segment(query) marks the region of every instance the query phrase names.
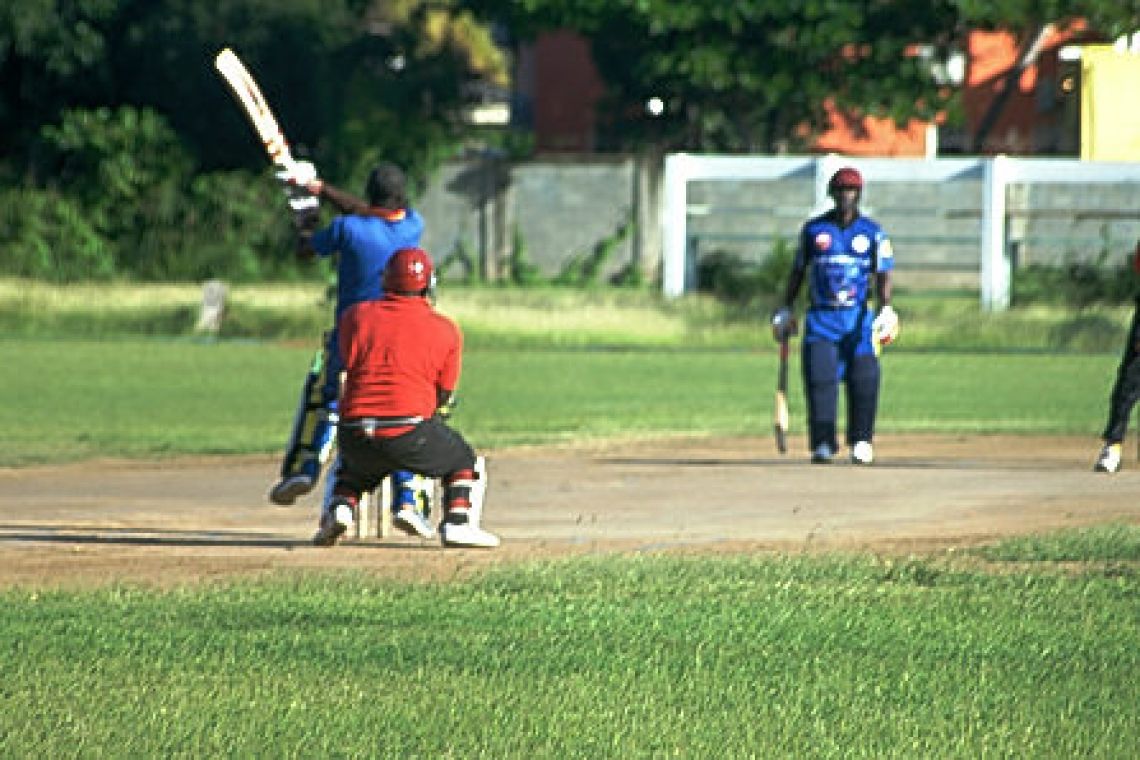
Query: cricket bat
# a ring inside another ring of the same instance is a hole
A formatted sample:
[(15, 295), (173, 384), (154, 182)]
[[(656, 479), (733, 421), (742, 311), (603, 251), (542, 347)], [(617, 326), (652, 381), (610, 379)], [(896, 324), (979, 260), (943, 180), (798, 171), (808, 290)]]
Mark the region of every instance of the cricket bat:
[(292, 170), (295, 164), (287, 141), (272, 111), (264, 98), (258, 85), (238, 56), (229, 48), (225, 48), (215, 57), (215, 67), (240, 103), (263, 145), (272, 163), (281, 169)]
[(789, 351), (789, 342), (787, 336), (779, 343), (779, 364), (774, 412), (774, 431), (777, 450), (782, 454), (787, 453), (787, 444), (786, 440), (789, 427), (789, 414), (787, 400), (788, 361)]

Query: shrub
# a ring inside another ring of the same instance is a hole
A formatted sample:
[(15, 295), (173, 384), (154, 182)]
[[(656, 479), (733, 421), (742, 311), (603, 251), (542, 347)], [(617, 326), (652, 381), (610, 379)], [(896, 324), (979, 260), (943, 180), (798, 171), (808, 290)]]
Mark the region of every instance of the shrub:
[(60, 123), (42, 128), (37, 172), (45, 187), (8, 191), (0, 195), (1, 273), (64, 282), (117, 276), (146, 281), (200, 281), (216, 277), (242, 283), (264, 278), (293, 279), (312, 276), (297, 267), (287, 207), (274, 184), (244, 172), (198, 173), (191, 158), (165, 120), (151, 110), (127, 108), (64, 111)]
[(53, 191), (16, 189), (0, 192), (0, 271), (7, 275), (39, 279), (55, 283), (109, 279), (115, 272), (113, 248), (89, 222), (76, 203)]
[(701, 258), (697, 266), (697, 287), (699, 291), (711, 293), (719, 299), (744, 308), (760, 302), (767, 303), (783, 291), (795, 252), (786, 241), (778, 238), (769, 254), (759, 262), (747, 261), (737, 253), (720, 250), (714, 251)]
[(1070, 261), (1062, 265), (1032, 265), (1016, 270), (1011, 287), (1011, 301), (1016, 307), (1036, 303), (1047, 303), (1058, 304), (1081, 310), (1097, 304), (1118, 304), (1127, 302), (1133, 298), (1140, 283), (1129, 264), (1111, 266), (1107, 264), (1108, 252), (1105, 248), (1093, 262)]

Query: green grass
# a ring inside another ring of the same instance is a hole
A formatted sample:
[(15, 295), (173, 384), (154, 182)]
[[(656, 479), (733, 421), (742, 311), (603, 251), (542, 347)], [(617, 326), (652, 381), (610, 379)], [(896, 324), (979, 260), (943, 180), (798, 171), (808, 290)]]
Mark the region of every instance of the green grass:
[(1094, 528), (1074, 529), (1043, 536), (1030, 536), (1007, 539), (996, 545), (984, 547), (974, 550), (975, 554), (990, 560), (1002, 562), (1067, 562), (1140, 563), (1140, 526), (1099, 526)]
[[(0, 466), (75, 460), (100, 456), (142, 457), (276, 452), (286, 435), (305, 367), (331, 315), (321, 283), (233, 287), (221, 341), (191, 336), (200, 289), (189, 285), (54, 285), (0, 279), (0, 327), (5, 328), (0, 379), (9, 401), (0, 407)], [(443, 291), (440, 307), (464, 326), (468, 348), (457, 423), (480, 447), (673, 434), (745, 434), (768, 430), (776, 356), (764, 313), (740, 313), (703, 296), (665, 301), (644, 290), (456, 288)], [(1070, 313), (1043, 307), (1000, 314), (980, 314), (974, 294), (905, 294), (896, 299), (904, 316), (903, 340), (886, 354), (880, 430), (887, 432), (919, 431), (1096, 434), (1129, 313), (1122, 308)], [(793, 366), (793, 433), (801, 431), (803, 408), (797, 366)]]
[[(84, 591), (0, 590), (0, 757), (819, 757), (823, 758), (1130, 757), (1140, 742), (1140, 579), (1140, 527), (1105, 526), (1012, 540), (966, 552), (904, 558), (859, 556), (595, 557), (494, 569), (455, 583), (394, 584), (363, 573), (299, 572), (266, 582), (224, 581), (171, 591), (118, 587)], [(100, 457), (279, 452), (327, 308), (314, 286), (235, 290), (225, 340), (190, 339), (198, 289), (64, 288), (0, 283), (0, 389), (0, 466)], [(739, 315), (701, 298), (663, 304), (644, 292), (450, 291), (442, 305), (462, 322), (470, 339), (456, 423), (478, 447), (671, 434), (768, 434), (776, 359), (763, 315)], [(899, 302), (905, 338), (884, 357), (882, 431), (1065, 433), (1096, 437), (1128, 315), (1123, 310), (1073, 314), (1045, 310), (981, 316), (972, 302), (956, 296)], [(793, 433), (802, 434), (803, 401), (793, 359)], [(236, 339), (250, 336), (301, 339), (288, 343)]]
[[(223, 455), (278, 452), (283, 445), (313, 346), (255, 342), (133, 338), (117, 340), (0, 340), (0, 384), (9, 400), (0, 407), (0, 466), (69, 461), (102, 456), (145, 458), (208, 454)], [(693, 434), (768, 434), (776, 369), (775, 349), (768, 345), (754, 350), (468, 350), (454, 423), (479, 447)], [(1099, 430), (1117, 357), (1111, 355), (926, 353), (887, 352), (879, 429), (884, 432), (973, 432), (1086, 434), (1094, 438)], [(791, 401), (793, 435), (803, 434), (803, 396), (794, 359)]]
[[(497, 569), (462, 582), (394, 586), (363, 574), (320, 574), (165, 592), (125, 589), (79, 592), (0, 592), (0, 643), (6, 670), (0, 693), (0, 756), (49, 757), (539, 757), (1102, 758), (1130, 757), (1140, 742), (1140, 583), (1136, 571), (1137, 527), (1101, 530), (1094, 563), (1056, 566), (1027, 539), (1010, 552), (1028, 563), (1008, 572), (988, 572), (957, 559), (787, 556), (586, 558)], [(1088, 538), (1063, 535), (1041, 539), (1046, 545), (1067, 544), (1079, 563)]]
[[(752, 306), (744, 310), (699, 294), (667, 301), (651, 290), (602, 288), (587, 290), (567, 288), (460, 287), (443, 285), (438, 306), (461, 322), (471, 347), (556, 347), (723, 348), (744, 349), (769, 344), (768, 307)], [(894, 301), (903, 321), (900, 350), (1043, 351), (1120, 352), (1130, 314), (1126, 306), (1095, 306), (1073, 312), (1057, 305), (1035, 305), (994, 314), (980, 312), (977, 293), (965, 291), (931, 292), (898, 290)], [(0, 334), (33, 338), (143, 336), (192, 336), (202, 292), (196, 285), (83, 284), (60, 286), (25, 280), (0, 279)], [(332, 313), (324, 282), (231, 286), (222, 338), (290, 339), (311, 340), (327, 328)]]

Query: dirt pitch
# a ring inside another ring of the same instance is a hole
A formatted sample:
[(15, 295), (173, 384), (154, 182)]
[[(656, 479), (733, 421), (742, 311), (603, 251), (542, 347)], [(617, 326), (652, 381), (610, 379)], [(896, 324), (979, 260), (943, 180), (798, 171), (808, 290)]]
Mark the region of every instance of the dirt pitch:
[(317, 497), (309, 496), (290, 509), (272, 506), (264, 499), (277, 467), (272, 458), (187, 459), (152, 463), (108, 461), (69, 466), (0, 470), (0, 587), (87, 587), (105, 584), (173, 586), (304, 569), (363, 568), (392, 579), (447, 579), (492, 565), (537, 559), (601, 553), (798, 551), (838, 549), (898, 553), (921, 552), (976, 545), (1001, 537), (1102, 523), (1140, 523), (1140, 468), (1130, 445), (1123, 472), (1110, 476), (1090, 472), (1098, 441), (1089, 438), (883, 436), (876, 445), (877, 464), (862, 469), (843, 462), (827, 466), (810, 465), (802, 452), (778, 457), (769, 438), (695, 438), (586, 447), (503, 450), (489, 453), (490, 486), (485, 524), (504, 538), (498, 550), (443, 550), (438, 544), (401, 536), (319, 549), (308, 544), (316, 523)]

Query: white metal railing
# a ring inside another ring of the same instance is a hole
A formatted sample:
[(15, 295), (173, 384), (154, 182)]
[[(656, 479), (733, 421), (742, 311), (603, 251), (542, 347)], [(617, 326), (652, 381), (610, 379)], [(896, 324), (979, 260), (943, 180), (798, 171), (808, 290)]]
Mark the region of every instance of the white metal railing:
[(665, 158), (663, 201), (661, 217), (663, 290), (666, 296), (675, 297), (685, 292), (688, 241), (689, 183), (696, 181), (728, 182), (778, 180), (809, 173), (813, 176), (815, 203), (814, 214), (828, 208), (827, 183), (834, 171), (844, 165), (856, 165), (869, 184), (896, 182), (941, 182), (953, 179), (979, 179), (982, 183), (981, 223), (978, 244), (981, 307), (986, 310), (999, 311), (1009, 307), (1012, 273), (1009, 249), (1009, 186), (1021, 183), (1079, 184), (1140, 183), (1140, 163), (1116, 162), (1089, 162), (1072, 159), (1013, 158), (1008, 156), (930, 159), (854, 158), (837, 155), (772, 157), (671, 154)]

